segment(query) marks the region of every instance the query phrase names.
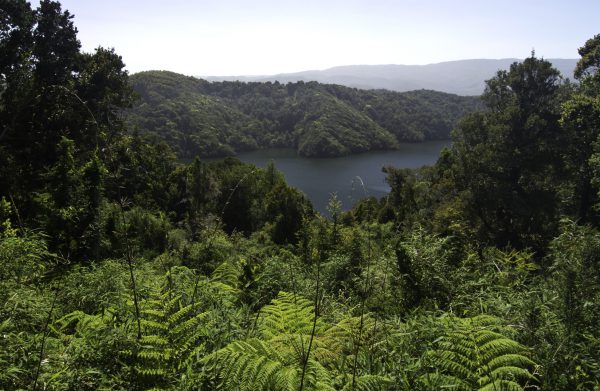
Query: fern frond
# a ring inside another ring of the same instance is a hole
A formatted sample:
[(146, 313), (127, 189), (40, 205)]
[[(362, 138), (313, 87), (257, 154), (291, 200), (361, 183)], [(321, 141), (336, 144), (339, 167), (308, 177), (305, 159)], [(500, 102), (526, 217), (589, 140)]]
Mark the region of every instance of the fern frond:
[(168, 324), (164, 323), (165, 322), (156, 321), (145, 319), (141, 319), (141, 323), (142, 327), (146, 330), (160, 330), (164, 331), (168, 330)]
[[(351, 367), (356, 344), (367, 346), (374, 343), (375, 321), (369, 316), (344, 319), (332, 326), (328, 326), (321, 318), (317, 318), (311, 353), (307, 360), (307, 347), (311, 338), (312, 326), (315, 319), (313, 303), (300, 296), (284, 292), (280, 292), (277, 298), (261, 309), (258, 322), (260, 337), (232, 342), (224, 348), (212, 353), (201, 360), (206, 376), (218, 384), (219, 390), (254, 390), (295, 391), (299, 389), (333, 391), (338, 385), (340, 389), (351, 389), (353, 368)], [(369, 374), (355, 377), (355, 390), (384, 390), (391, 381), (384, 377)], [(359, 362), (368, 360), (363, 357)]]
[(187, 368), (191, 368), (195, 363), (199, 362), (206, 352), (207, 351), (206, 344), (203, 342), (199, 344), (188, 350), (187, 354), (183, 355), (182, 356), (179, 362), (176, 366), (177, 371), (180, 372)]
[(534, 376), (526, 369), (520, 367), (512, 366), (504, 366), (491, 371), (490, 374), (492, 379), (520, 379), (529, 380), (534, 379)]
[(503, 367), (507, 366), (530, 367), (534, 367), (535, 363), (530, 359), (520, 354), (506, 354), (496, 357), (495, 357), (488, 361), (487, 366), (492, 370)]
[(436, 369), (435, 373), (429, 373), (420, 379), (435, 380), (441, 386), (459, 389), (491, 389), (496, 385), (496, 390), (515, 389), (522, 389), (518, 382), (522, 381), (526, 382), (536, 378), (528, 370), (536, 364), (523, 354), (527, 351), (521, 344), (490, 328), (502, 329), (498, 326), (498, 320), (488, 316), (480, 316), (475, 318), (465, 319), (445, 319), (441, 322), (452, 329), (438, 339), (437, 349), (427, 355), (432, 367)]
[(465, 357), (450, 351), (437, 351), (438, 358), (435, 361), (436, 368), (447, 371), (462, 379), (469, 380), (473, 377), (476, 364), (472, 361), (465, 358)]
[(169, 361), (171, 357), (170, 356), (169, 351), (165, 350), (157, 351), (144, 349), (146, 350), (143, 350), (138, 353), (138, 357), (143, 359), (147, 361), (149, 360), (165, 362)]
[(471, 384), (457, 377), (443, 374), (439, 372), (434, 372), (432, 373), (428, 373), (419, 377), (416, 382), (421, 385), (420, 389), (429, 390), (435, 390), (446, 389), (460, 391), (473, 391)]
[[(277, 374), (283, 367), (281, 357), (277, 352), (264, 342), (256, 339), (252, 339), (247, 341), (236, 341), (202, 359), (201, 363), (209, 368), (218, 369), (221, 378), (226, 389), (237, 389), (241, 390), (262, 389), (271, 389), (265, 385), (271, 385), (275, 383)], [(251, 388), (260, 383), (261, 387)]]
[(168, 345), (169, 341), (167, 341), (164, 337), (156, 335), (146, 335), (141, 337), (140, 343), (141, 343), (145, 345), (164, 346)]
[[(173, 327), (171, 329), (171, 333), (175, 335), (184, 335), (194, 329), (199, 327), (203, 322), (205, 322), (210, 313), (204, 312), (196, 315), (184, 321), (181, 321)], [(183, 319), (180, 316), (179, 320)]]
[(190, 304), (186, 306), (181, 306), (178, 310), (172, 313), (168, 316), (168, 323), (171, 324), (175, 324), (179, 323), (181, 319), (187, 315), (191, 310), (192, 312), (194, 305)]
[(140, 309), (140, 314), (145, 316), (148, 317), (162, 319), (165, 315), (165, 311), (158, 310), (152, 309), (142, 309), (141, 311)]
[(478, 391), (522, 391), (525, 389), (521, 385), (513, 381), (503, 380), (497, 380), (484, 386), (478, 389)]
[(336, 391), (332, 384), (332, 379), (330, 374), (328, 370), (315, 360), (309, 359), (307, 364), (306, 369), (304, 380), (304, 386), (306, 390), (311, 390)]
[[(314, 316), (313, 303), (305, 298), (290, 293), (280, 292), (277, 298), (273, 300), (270, 304), (261, 309), (259, 323), (259, 330), (266, 340), (282, 334), (310, 334), (312, 330), (312, 324)], [(317, 319), (317, 333), (323, 332), (324, 328), (322, 321)]]
[(222, 283), (218, 282), (202, 281), (200, 295), (209, 297), (213, 301), (208, 305), (198, 298), (199, 303), (194, 304), (187, 302), (190, 298), (186, 292), (187, 288), (178, 287), (175, 282), (180, 280), (192, 282), (187, 274), (177, 271), (176, 280), (169, 272), (162, 281), (150, 281), (144, 288), (144, 293), (140, 302), (140, 311), (143, 334), (139, 340), (137, 348), (121, 352), (133, 361), (133, 368), (138, 377), (137, 381), (140, 389), (148, 389), (164, 387), (169, 389), (192, 373), (194, 367), (206, 353), (211, 336), (214, 336), (214, 328), (219, 319), (215, 310), (225, 297), (226, 304), (229, 300), (231, 287), (221, 288)]
[(476, 344), (480, 346), (481, 346), (489, 342), (491, 342), (495, 340), (504, 338), (504, 335), (487, 329), (483, 329), (474, 336), (473, 336)]
[(136, 368), (137, 373), (145, 377), (164, 377), (167, 373), (164, 369), (160, 368)]
[(353, 387), (351, 376), (349, 380), (342, 389), (342, 391), (375, 391), (384, 390), (388, 388), (391, 383), (390, 379), (382, 376), (372, 375), (365, 375), (359, 377), (355, 379), (355, 383)]
[(484, 362), (488, 362), (495, 358), (503, 355), (519, 353), (525, 350), (523, 346), (519, 343), (513, 340), (504, 337), (493, 340), (479, 347), (482, 361)]
[(299, 372), (299, 368), (291, 367), (284, 367), (279, 370), (274, 374), (273, 383), (273, 390), (290, 391), (299, 389), (300, 377)]
[(232, 288), (238, 288), (239, 282), (239, 276), (243, 273), (239, 263), (229, 262), (223, 262), (212, 272), (211, 280), (222, 283)]
[(364, 314), (362, 321), (362, 332), (361, 341), (358, 340), (359, 332), (361, 328), (361, 317), (355, 317), (345, 318), (327, 330), (320, 339), (327, 342), (329, 346), (333, 347), (334, 346), (338, 347), (340, 353), (343, 351), (344, 347), (348, 347), (352, 350), (355, 343), (364, 343), (371, 335), (375, 327), (375, 320), (368, 314)]

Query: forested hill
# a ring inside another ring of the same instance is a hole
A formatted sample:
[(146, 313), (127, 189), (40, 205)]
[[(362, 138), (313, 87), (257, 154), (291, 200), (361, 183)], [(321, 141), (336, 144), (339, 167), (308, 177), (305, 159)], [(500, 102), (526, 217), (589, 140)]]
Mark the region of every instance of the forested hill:
[[(282, 83), (302, 81), (317, 81), (321, 83), (330, 83), (365, 89), (375, 89), (382, 88), (400, 92), (421, 89), (427, 89), (468, 96), (473, 96), (483, 94), (485, 87), (485, 81), (495, 76), (498, 70), (508, 70), (511, 64), (522, 60), (515, 58), (506, 58), (502, 59), (469, 59), (436, 63), (424, 65), (399, 65), (395, 64), (379, 65), (353, 65), (339, 66), (327, 69), (258, 76), (206, 76), (207, 81), (237, 80), (249, 82), (257, 82), (278, 81)], [(561, 73), (563, 77), (572, 79), (577, 59), (555, 59), (547, 60)]]
[(236, 152), (268, 147), (293, 147), (303, 156), (337, 156), (364, 151), (395, 148), (398, 142), (415, 142), (437, 139), (447, 139), (451, 130), (462, 116), (481, 108), (480, 98), (459, 96), (433, 91), (422, 90), (402, 93), (380, 90), (362, 90), (336, 85), (321, 84), (316, 82), (276, 83), (211, 82), (166, 71), (149, 71), (132, 75), (129, 81), (140, 97), (128, 114), (128, 121), (132, 128), (157, 136), (172, 146), (181, 157), (230, 155)]
[[(434, 165), (416, 170), (384, 167), (391, 193), (380, 199), (366, 198), (344, 213), (335, 193), (329, 200), (329, 219), (315, 212), (303, 193), (289, 186), (273, 163), (261, 169), (232, 158), (182, 163), (165, 143), (155, 143), (128, 129), (121, 116), (133, 99), (125, 64), (116, 52), (99, 47), (92, 53), (82, 52), (71, 16), (57, 1), (41, 0), (35, 10), (27, 0), (9, 0), (0, 9), (0, 390), (268, 391), (476, 391), (600, 391), (600, 33), (579, 47), (575, 84), (563, 83), (557, 68), (533, 55), (489, 80), (483, 99), (486, 110), (469, 114), (452, 130), (452, 147), (443, 151)], [(426, 92), (405, 95), (359, 91), (317, 84), (213, 84), (168, 73), (137, 74), (132, 80), (143, 98), (135, 109), (158, 122), (192, 131), (198, 119), (218, 126), (231, 137), (245, 126), (251, 139), (270, 126), (273, 136), (287, 112), (303, 148), (311, 143), (306, 133), (341, 128), (377, 146), (393, 136), (384, 120), (407, 114), (410, 101), (416, 113), (450, 111), (449, 96)]]

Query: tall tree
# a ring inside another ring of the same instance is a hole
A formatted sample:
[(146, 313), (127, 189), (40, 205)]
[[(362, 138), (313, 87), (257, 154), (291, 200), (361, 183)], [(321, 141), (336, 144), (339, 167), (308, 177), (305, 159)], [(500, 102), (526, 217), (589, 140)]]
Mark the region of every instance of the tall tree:
[[(132, 93), (122, 59), (114, 51), (101, 48), (90, 54), (81, 52), (73, 17), (68, 11), (63, 10), (57, 1), (41, 0), (38, 9), (32, 9), (28, 2), (21, 0), (0, 0), (0, 47), (2, 51), (0, 58), (0, 196), (12, 200), (25, 223), (48, 223), (41, 229), (50, 229), (58, 223), (61, 234), (52, 237), (56, 249), (73, 247), (95, 222), (104, 187), (103, 177), (114, 139), (124, 129), (120, 114), (131, 102)], [(57, 211), (66, 212), (61, 216), (55, 215)]]
[(557, 225), (558, 201), (555, 187), (561, 166), (560, 154), (563, 142), (563, 135), (559, 124), (560, 112), (559, 92), (560, 84), (560, 74), (549, 62), (538, 58), (533, 54), (521, 63), (513, 63), (508, 71), (499, 71), (495, 77), (487, 81), (487, 86), (483, 98), (488, 108), (487, 112), (480, 112), (466, 117), (454, 132), (453, 152), (455, 156), (458, 185), (469, 200), (469, 213), (483, 238), (499, 246), (511, 245), (519, 248), (530, 247), (541, 249), (556, 232)]
[(30, 167), (24, 174), (31, 176), (42, 167), (52, 164), (57, 157), (56, 148), (62, 136), (66, 136), (70, 118), (63, 113), (69, 113), (72, 99), (66, 96), (74, 77), (75, 72), (79, 70), (78, 60), (80, 44), (76, 37), (77, 31), (73, 25), (70, 14), (61, 10), (59, 3), (43, 0), (37, 10), (32, 10), (28, 3), (8, 9), (9, 18), (5, 27), (8, 31), (17, 29), (21, 33), (11, 35), (14, 39), (11, 45), (13, 55), (11, 63), (5, 70), (5, 92), (2, 96), (2, 115), (5, 125), (2, 142), (9, 146), (17, 161)]
[(597, 34), (592, 38), (586, 41), (586, 42), (578, 51), (581, 57), (575, 69), (575, 77), (590, 87), (590, 92), (593, 91), (596, 95), (600, 94), (600, 34)]
[(3, 125), (0, 135), (0, 141), (10, 150), (17, 162), (28, 166), (30, 173), (50, 165), (57, 159), (56, 148), (63, 136), (73, 139), (80, 150), (92, 150), (110, 133), (107, 129), (121, 130), (118, 111), (130, 104), (132, 95), (121, 58), (111, 50), (99, 48), (92, 54), (81, 53), (76, 29), (73, 24), (73, 16), (67, 11), (63, 11), (57, 1), (42, 0), (38, 9), (34, 11), (26, 1), (9, 1), (1, 15), (0, 35), (3, 39), (1, 45), (8, 55), (2, 58), (0, 65), (0, 83), (2, 90), (0, 97), (0, 115)]
[(600, 224), (600, 217), (598, 207), (600, 200), (598, 192), (600, 183), (600, 173), (597, 169), (597, 162), (599, 161), (600, 139), (600, 35), (596, 35), (593, 39), (589, 39), (579, 50), (581, 57), (575, 69), (575, 77), (580, 81), (580, 85), (576, 93), (563, 106), (561, 123), (568, 137), (568, 143), (566, 143), (565, 164), (569, 169), (573, 179), (571, 187), (572, 213), (577, 220), (584, 223)]

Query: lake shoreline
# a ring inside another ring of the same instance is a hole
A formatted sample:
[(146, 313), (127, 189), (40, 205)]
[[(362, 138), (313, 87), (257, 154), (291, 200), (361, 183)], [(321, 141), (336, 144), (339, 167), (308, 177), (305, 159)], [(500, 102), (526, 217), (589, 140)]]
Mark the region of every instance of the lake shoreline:
[(253, 149), (238, 151), (232, 154), (215, 156), (207, 156), (197, 155), (194, 157), (179, 158), (178, 161), (186, 164), (192, 162), (196, 157), (203, 161), (216, 161), (228, 158), (239, 158), (237, 156), (252, 153), (258, 153), (262, 151), (279, 150), (286, 150), (293, 151), (298, 158), (307, 159), (336, 159), (362, 155), (371, 153), (400, 151), (402, 147), (430, 143), (444, 142), (450, 144), (452, 139), (435, 139), (420, 141), (402, 141), (397, 148), (379, 148), (333, 156), (307, 156), (299, 154), (296, 147), (277, 146), (273, 147), (264, 147)]
[[(417, 168), (435, 163), (442, 149), (451, 145), (451, 140), (438, 140), (415, 143), (402, 143), (398, 149), (371, 151), (338, 157), (321, 158), (305, 157), (298, 155), (293, 148), (270, 148), (238, 153), (235, 157), (243, 162), (253, 164), (259, 167), (264, 167), (273, 160), (276, 168), (282, 172), (288, 184), (297, 188), (307, 195), (316, 210), (323, 214), (327, 214), (326, 209), (331, 193), (337, 193), (338, 198), (342, 203), (343, 210), (348, 210), (359, 200), (370, 196), (383, 197), (391, 190), (385, 180), (385, 175), (382, 171), (383, 166), (392, 166), (402, 168)], [(217, 161), (223, 159), (213, 158), (208, 161)]]

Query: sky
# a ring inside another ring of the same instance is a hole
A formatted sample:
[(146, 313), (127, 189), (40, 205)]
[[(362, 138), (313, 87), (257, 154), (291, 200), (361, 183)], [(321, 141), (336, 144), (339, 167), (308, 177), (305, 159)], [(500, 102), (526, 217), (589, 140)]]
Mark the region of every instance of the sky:
[[(263, 75), (322, 69), (342, 65), (377, 64), (425, 64), (463, 59), (486, 58), (525, 58), (534, 50), (539, 58), (578, 58), (577, 48), (600, 32), (600, 0), (338, 0), (187, 0), (61, 0), (62, 6), (73, 14), (83, 50), (90, 52), (99, 46), (114, 48), (122, 57), (130, 73), (146, 70), (167, 70), (194, 76)], [(40, 1), (32, 1), (33, 7)]]

